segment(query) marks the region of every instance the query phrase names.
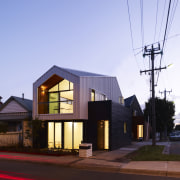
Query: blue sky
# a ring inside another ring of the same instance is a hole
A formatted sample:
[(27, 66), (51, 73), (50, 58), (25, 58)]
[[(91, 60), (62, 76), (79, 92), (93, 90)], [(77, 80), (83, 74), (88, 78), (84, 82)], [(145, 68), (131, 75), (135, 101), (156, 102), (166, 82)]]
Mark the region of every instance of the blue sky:
[[(75, 69), (115, 76), (117, 77), (124, 98), (135, 94), (143, 107), (150, 95), (149, 88), (149, 76), (144, 74), (140, 76), (140, 70), (149, 69), (149, 60), (142, 57), (141, 47), (155, 42), (163, 39), (168, 5), (168, 1), (161, 0), (143, 1), (143, 27), (144, 37), (142, 34), (140, 0), (129, 0), (129, 7), (131, 19), (133, 41), (133, 48), (130, 34), (129, 20), (126, 0), (33, 0), (29, 1), (17, 0), (0, 0), (0, 60), (1, 64), (0, 77), (1, 77), (0, 94), (5, 102), (11, 95), (20, 96), (24, 93), (26, 98), (32, 99), (32, 84), (44, 73), (54, 65)], [(162, 66), (166, 66), (173, 63), (174, 67), (161, 71), (159, 80), (156, 89), (157, 96), (162, 97), (159, 92), (165, 89), (172, 90), (171, 94), (167, 96), (168, 100), (174, 100), (176, 107), (177, 122), (180, 117), (180, 87), (178, 84), (180, 61), (179, 53), (180, 41), (180, 23), (179, 19), (180, 15), (180, 7), (178, 4), (175, 13), (168, 36), (172, 37), (167, 41), (162, 62)], [(159, 67), (159, 56), (155, 60), (155, 65)], [(162, 21), (163, 10), (165, 6), (164, 20)], [(157, 22), (156, 17), (157, 4), (158, 5)], [(171, 2), (176, 4), (176, 0)], [(132, 49), (141, 48), (134, 51)], [(134, 56), (137, 52), (138, 55)]]

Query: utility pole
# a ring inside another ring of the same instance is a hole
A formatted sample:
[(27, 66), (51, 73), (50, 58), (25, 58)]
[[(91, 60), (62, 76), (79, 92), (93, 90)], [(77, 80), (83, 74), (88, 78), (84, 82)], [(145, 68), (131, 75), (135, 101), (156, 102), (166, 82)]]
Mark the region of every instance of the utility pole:
[(166, 88), (163, 92), (161, 91), (158, 92), (162, 94), (164, 93), (164, 98), (166, 102), (166, 93), (170, 93), (169, 94), (173, 91), (171, 90), (172, 91), (167, 91)]
[[(167, 91), (166, 88), (163, 92), (159, 91), (159, 93), (163, 94), (164, 92), (164, 99), (166, 103), (166, 96), (167, 98), (166, 93), (170, 93), (169, 94), (173, 91), (171, 90), (172, 91)], [(164, 133), (164, 139), (167, 140), (167, 122), (165, 122)]]
[(155, 92), (154, 75), (154, 71), (160, 70), (162, 69), (166, 69), (166, 67), (160, 68), (162, 67), (158, 68), (154, 68), (154, 62), (156, 53), (157, 55), (160, 54), (162, 55), (162, 51), (160, 49), (160, 44), (157, 45), (159, 46), (155, 48), (154, 49), (153, 44), (149, 50), (146, 45), (144, 49), (143, 57), (148, 56), (152, 57), (151, 58), (151, 69), (142, 71), (140, 71), (140, 74), (148, 72), (151, 72), (151, 79), (152, 95), (151, 105), (152, 109), (151, 111), (152, 115), (151, 114), (152, 121), (152, 145), (155, 146), (156, 144), (156, 126), (155, 109)]

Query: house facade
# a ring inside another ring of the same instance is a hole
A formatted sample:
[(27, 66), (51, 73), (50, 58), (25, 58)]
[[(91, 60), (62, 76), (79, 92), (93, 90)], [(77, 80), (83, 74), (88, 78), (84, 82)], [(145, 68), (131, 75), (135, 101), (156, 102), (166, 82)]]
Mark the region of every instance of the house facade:
[(26, 136), (27, 131), (29, 131), (28, 122), (30, 122), (32, 119), (32, 100), (22, 98), (14, 96), (11, 96), (0, 108), (0, 125), (1, 129), (0, 138), (0, 146), (6, 146), (10, 145), (21, 144), (25, 146), (31, 146), (32, 142), (26, 142), (29, 141), (28, 138), (25, 138)]
[[(53, 67), (40, 77), (33, 85), (33, 119), (35, 119), (43, 121), (44, 132), (43, 138), (45, 140), (41, 147), (68, 149), (79, 149), (79, 145), (83, 141), (93, 143), (94, 149), (114, 149), (130, 142), (130, 136), (126, 126), (130, 123), (131, 119), (129, 116), (128, 109), (124, 105), (121, 91), (116, 78), (114, 77), (91, 73), (53, 66)], [(123, 131), (126, 129), (127, 142), (120, 143), (122, 142), (116, 138), (122, 135), (117, 131)], [(118, 118), (115, 114), (123, 114), (122, 112), (126, 112)], [(96, 138), (92, 140), (93, 134), (96, 134)], [(97, 129), (101, 127), (103, 128), (102, 132)], [(103, 134), (98, 136), (96, 133)], [(113, 126), (116, 124), (117, 129)], [(116, 140), (120, 142), (112, 142)], [(102, 146), (99, 145), (101, 142)], [(90, 115), (94, 114), (94, 116)]]
[(144, 115), (141, 108), (139, 103), (135, 95), (134, 95), (132, 96), (131, 96), (125, 99), (125, 106), (129, 108), (132, 115), (132, 140), (144, 140), (149, 138), (149, 132), (147, 135), (147, 124), (144, 119)]

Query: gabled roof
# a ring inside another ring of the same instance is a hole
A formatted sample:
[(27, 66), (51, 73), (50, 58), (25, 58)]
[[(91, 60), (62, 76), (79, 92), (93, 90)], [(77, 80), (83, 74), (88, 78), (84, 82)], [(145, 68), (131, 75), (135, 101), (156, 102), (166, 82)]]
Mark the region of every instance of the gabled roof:
[(65, 74), (73, 76), (78, 78), (83, 77), (110, 77), (110, 76), (99, 74), (88, 72), (76, 70), (67, 68), (59, 67), (55, 65), (53, 66), (45, 73), (34, 82), (34, 84), (36, 84), (40, 83), (41, 85), (51, 77), (55, 75), (59, 76), (59, 77), (63, 78), (64, 73)]
[(143, 115), (143, 112), (139, 103), (135, 95), (134, 95), (132, 96), (131, 96), (127, 98), (123, 101), (125, 101), (125, 106), (129, 108), (133, 108), (135, 110), (139, 112), (137, 113)]
[(11, 96), (0, 108), (0, 110), (4, 108), (10, 101), (14, 100), (28, 111), (31, 112), (32, 112), (32, 100), (22, 98), (14, 96)]
[(125, 100), (125, 105), (126, 107), (130, 107), (131, 106), (133, 102), (136, 97), (134, 94), (133, 96), (131, 96), (125, 99), (124, 102)]
[[(62, 69), (74, 75), (81, 77), (92, 77), (96, 76), (94, 77), (101, 76), (105, 76), (107, 75), (103, 75), (89, 72), (81, 71), (67, 68), (62, 68), (61, 66), (61, 70)], [(60, 68), (60, 67), (55, 66), (58, 68)]]

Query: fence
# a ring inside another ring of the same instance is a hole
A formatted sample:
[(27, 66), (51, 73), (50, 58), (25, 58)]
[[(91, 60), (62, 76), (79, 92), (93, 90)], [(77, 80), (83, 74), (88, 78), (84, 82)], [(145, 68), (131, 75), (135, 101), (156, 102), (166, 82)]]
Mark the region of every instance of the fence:
[(21, 143), (22, 143), (22, 133), (21, 131), (19, 132), (14, 132), (0, 133), (0, 144), (1, 148), (3, 146), (15, 146)]

